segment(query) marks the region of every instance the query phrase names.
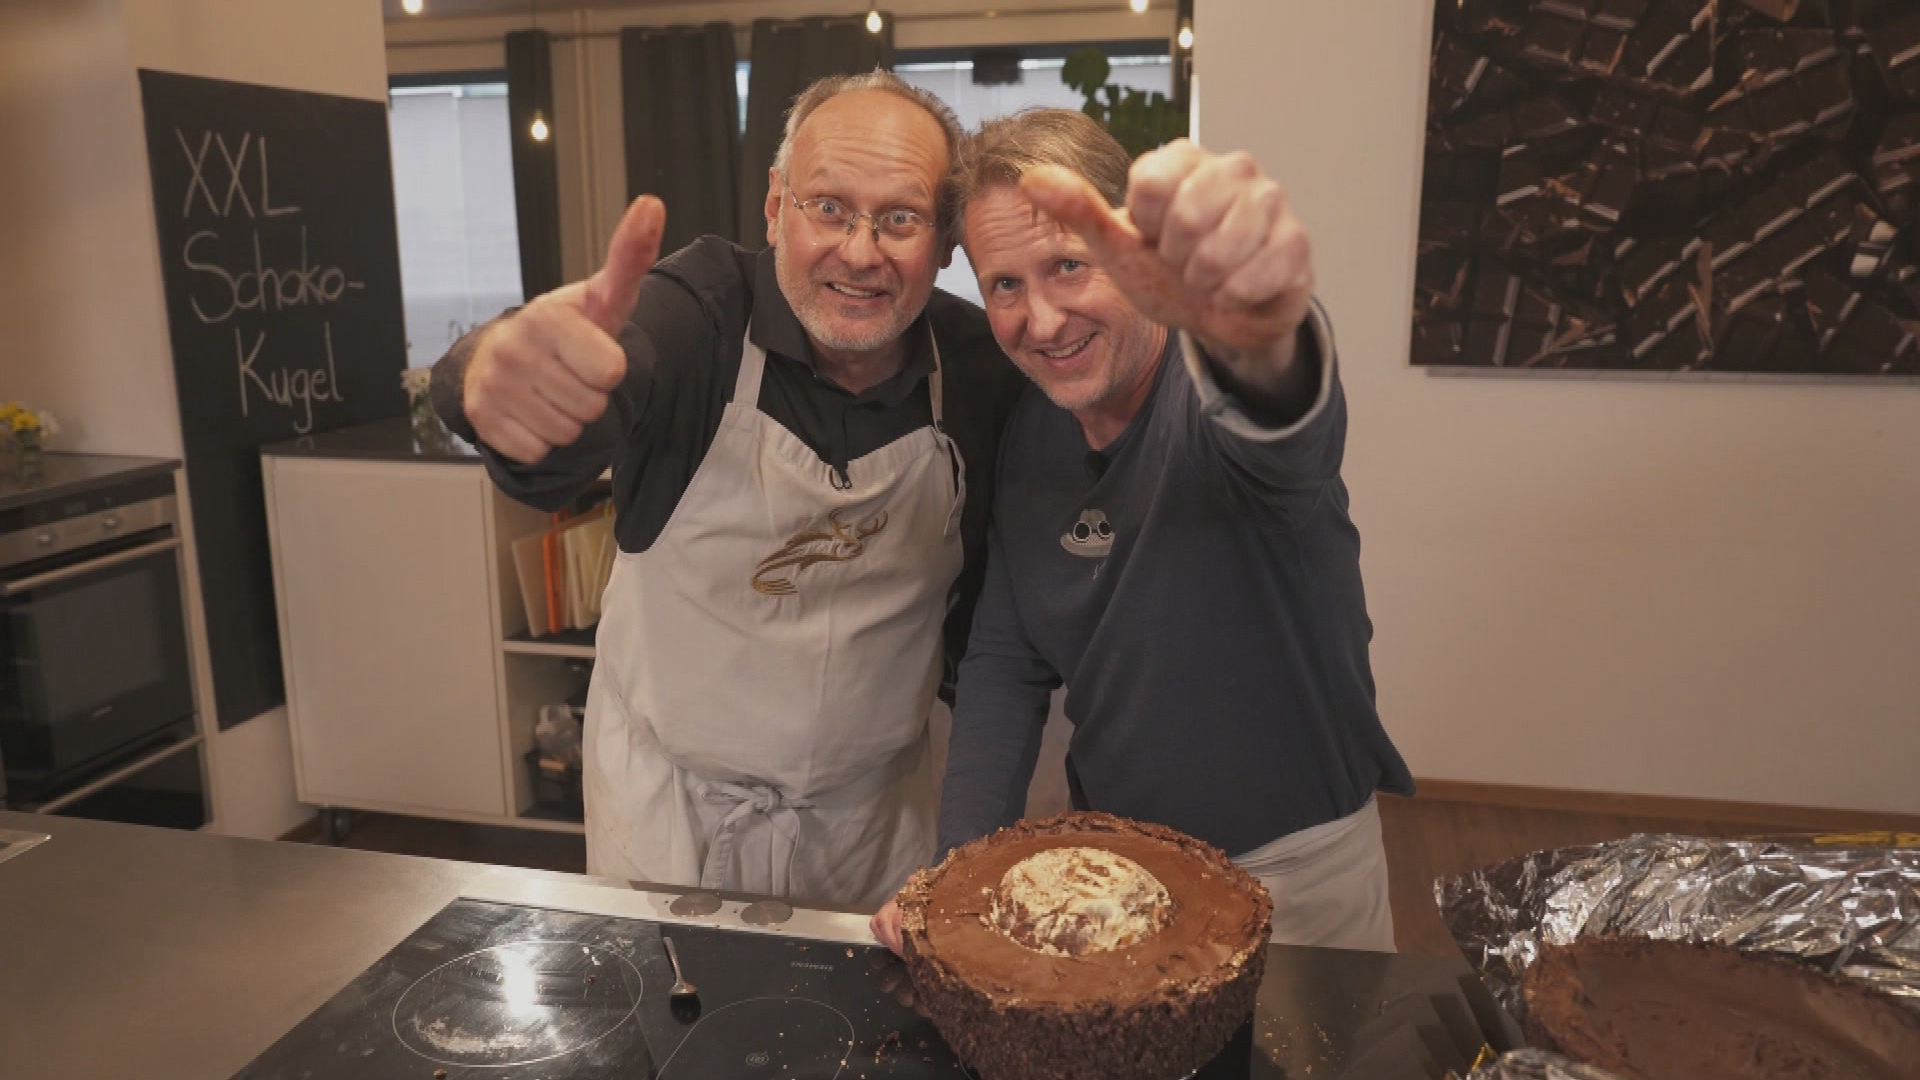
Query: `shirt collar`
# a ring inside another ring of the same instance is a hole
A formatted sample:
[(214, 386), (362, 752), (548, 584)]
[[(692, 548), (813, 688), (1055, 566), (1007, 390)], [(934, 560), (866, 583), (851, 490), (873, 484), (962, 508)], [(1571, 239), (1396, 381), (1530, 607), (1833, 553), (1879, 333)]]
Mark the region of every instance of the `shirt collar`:
[[(775, 249), (769, 245), (756, 258), (751, 340), (766, 352), (805, 365), (821, 383), (835, 386), (819, 373), (807, 334), (779, 285), (775, 262)], [(906, 330), (907, 352), (902, 368), (896, 375), (858, 395), (853, 395), (857, 401), (877, 401), (889, 406), (901, 404), (935, 368), (928, 314), (924, 310)]]

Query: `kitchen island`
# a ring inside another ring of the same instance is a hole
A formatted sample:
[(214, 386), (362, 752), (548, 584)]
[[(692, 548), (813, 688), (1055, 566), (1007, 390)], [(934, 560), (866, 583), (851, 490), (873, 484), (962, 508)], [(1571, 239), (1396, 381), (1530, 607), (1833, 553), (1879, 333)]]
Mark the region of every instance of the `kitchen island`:
[[(671, 895), (589, 877), (25, 814), (0, 813), (0, 831), (49, 834), (51, 839), (0, 863), (0, 1075), (10, 1080), (224, 1080), (235, 1075), (458, 897), (672, 923)], [(1274, 946), (1256, 1020), (1232, 1064), (1217, 1075), (1254, 1078), (1330, 1077), (1384, 1030), (1378, 1020), (1382, 1004), (1451, 992), (1467, 966), (1458, 960)], [(803, 911), (772, 931), (793, 938), (827, 939), (855, 948), (870, 945), (863, 916)], [(745, 930), (737, 903), (721, 911), (680, 921)]]

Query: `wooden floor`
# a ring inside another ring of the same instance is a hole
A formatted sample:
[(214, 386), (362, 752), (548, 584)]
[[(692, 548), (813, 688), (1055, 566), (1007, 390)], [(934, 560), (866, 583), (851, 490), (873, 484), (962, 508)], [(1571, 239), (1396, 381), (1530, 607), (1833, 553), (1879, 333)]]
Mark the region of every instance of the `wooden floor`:
[[(1745, 824), (1609, 813), (1530, 809), (1418, 798), (1409, 800), (1382, 795), (1383, 826), (1390, 868), (1397, 941), (1402, 952), (1449, 954), (1456, 951), (1433, 902), (1433, 880), (1538, 850), (1621, 838), (1637, 832), (1673, 832), (1706, 836), (1735, 836), (1783, 832), (1779, 821)], [(356, 814), (345, 847), (561, 871), (584, 872), (584, 840), (577, 836), (373, 814)]]

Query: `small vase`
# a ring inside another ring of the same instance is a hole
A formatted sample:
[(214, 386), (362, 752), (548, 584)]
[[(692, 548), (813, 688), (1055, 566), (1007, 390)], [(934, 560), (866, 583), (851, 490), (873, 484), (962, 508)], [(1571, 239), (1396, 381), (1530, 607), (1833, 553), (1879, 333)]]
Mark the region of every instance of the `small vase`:
[(27, 485), (37, 484), (44, 476), (44, 447), (39, 432), (17, 432), (15, 438), (15, 473), (21, 483)]
[(444, 452), (451, 448), (451, 434), (437, 416), (430, 401), (424, 394), (410, 401), (410, 422), (412, 434), (418, 450), (426, 452)]

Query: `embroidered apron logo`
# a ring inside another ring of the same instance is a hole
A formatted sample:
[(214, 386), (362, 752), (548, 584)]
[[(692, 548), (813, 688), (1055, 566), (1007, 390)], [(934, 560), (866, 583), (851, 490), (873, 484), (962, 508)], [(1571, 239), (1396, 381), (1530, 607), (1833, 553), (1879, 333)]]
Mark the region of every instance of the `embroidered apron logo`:
[(819, 563), (851, 561), (866, 551), (866, 540), (878, 534), (887, 526), (887, 515), (884, 511), (870, 519), (851, 525), (842, 522), (837, 509), (827, 515), (826, 528), (804, 530), (790, 537), (781, 549), (760, 562), (751, 580), (752, 589), (762, 594), (773, 596), (791, 595), (796, 592), (794, 580), (801, 571)]
[(1061, 538), (1062, 547), (1071, 554), (1087, 558), (1103, 559), (1110, 554), (1114, 537), (1114, 529), (1103, 511), (1095, 509), (1083, 511), (1078, 520)]

